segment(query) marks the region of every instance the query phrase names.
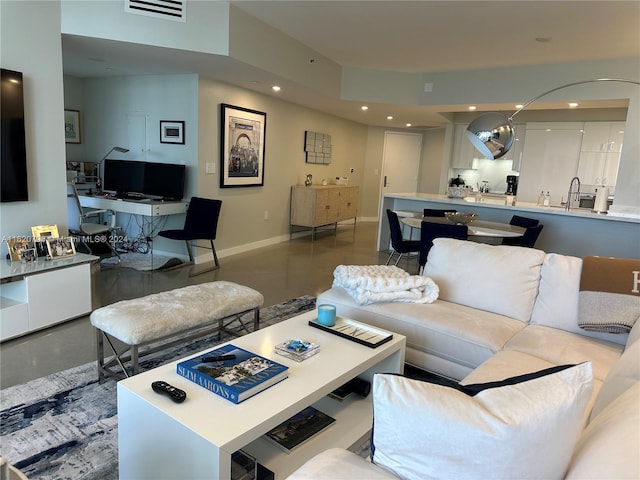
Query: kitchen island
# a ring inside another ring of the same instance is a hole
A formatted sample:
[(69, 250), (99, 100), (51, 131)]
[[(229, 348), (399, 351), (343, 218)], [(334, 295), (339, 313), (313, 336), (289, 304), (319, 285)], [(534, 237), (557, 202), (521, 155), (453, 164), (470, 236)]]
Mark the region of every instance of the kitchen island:
[(582, 257), (590, 255), (609, 256), (623, 258), (640, 258), (640, 219), (593, 213), (589, 210), (576, 208), (567, 212), (563, 206), (540, 207), (533, 203), (517, 202), (513, 205), (506, 205), (503, 196), (487, 195), (482, 197), (470, 196), (463, 199), (450, 198), (445, 195), (413, 193), (384, 194), (380, 211), (377, 250), (388, 250), (390, 243), (389, 228), (385, 209), (421, 212), (425, 208), (441, 209), (450, 208), (460, 211), (477, 213), (478, 219), (499, 222), (508, 223), (513, 215), (517, 215), (538, 219), (544, 227), (535, 247), (544, 251)]

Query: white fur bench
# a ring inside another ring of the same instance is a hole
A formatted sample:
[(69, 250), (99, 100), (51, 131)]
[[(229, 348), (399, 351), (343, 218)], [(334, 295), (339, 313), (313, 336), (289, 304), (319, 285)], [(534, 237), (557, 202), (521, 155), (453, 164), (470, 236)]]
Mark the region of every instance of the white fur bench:
[[(114, 368), (117, 364), (126, 377), (130, 376), (124, 363), (130, 360), (132, 375), (139, 373), (140, 347), (147, 347), (142, 354), (146, 355), (213, 332), (226, 332), (239, 336), (238, 332), (227, 328), (230, 323), (238, 320), (245, 331), (250, 332), (240, 316), (253, 311), (254, 330), (259, 329), (259, 309), (264, 300), (263, 295), (248, 287), (225, 281), (218, 281), (185, 287), (112, 304), (93, 311), (90, 317), (91, 324), (97, 329), (97, 356), (99, 380), (101, 381), (107, 376), (123, 378)], [(104, 339), (106, 339), (114, 355), (112, 359), (105, 358)], [(128, 347), (119, 352), (111, 339), (117, 339)]]

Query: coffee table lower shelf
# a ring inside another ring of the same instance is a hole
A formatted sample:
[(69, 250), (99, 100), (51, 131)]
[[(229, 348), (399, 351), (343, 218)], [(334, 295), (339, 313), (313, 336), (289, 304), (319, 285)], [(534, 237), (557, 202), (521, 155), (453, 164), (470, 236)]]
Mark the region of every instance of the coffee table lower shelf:
[(371, 397), (363, 398), (356, 395), (352, 395), (341, 402), (328, 397), (324, 398), (312, 405), (318, 409), (336, 419), (335, 423), (315, 436), (311, 441), (306, 442), (287, 454), (267, 440), (261, 437), (251, 443), (242, 449), (271, 471), (277, 472), (277, 478), (285, 478), (292, 473), (310, 458), (319, 452), (334, 447), (349, 449), (351, 447), (359, 445), (367, 439), (370, 434), (372, 423), (372, 404)]

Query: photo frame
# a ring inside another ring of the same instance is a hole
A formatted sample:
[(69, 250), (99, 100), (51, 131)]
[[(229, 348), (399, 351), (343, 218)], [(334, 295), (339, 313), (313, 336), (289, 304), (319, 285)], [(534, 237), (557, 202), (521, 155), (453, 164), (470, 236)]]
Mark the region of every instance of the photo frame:
[(7, 240), (7, 245), (10, 258), (12, 262), (22, 260), (22, 253), (27, 250), (33, 248), (30, 243), (29, 238), (22, 236), (18, 237), (12, 237)]
[(64, 111), (65, 143), (80, 144), (82, 139), (81, 136), (81, 132), (80, 111), (76, 110), (71, 110), (65, 109)]
[(46, 240), (48, 252), (49, 256), (53, 259), (64, 257), (72, 256), (76, 254), (75, 245), (74, 241), (72, 237), (48, 237)]
[(184, 135), (185, 129), (185, 121), (176, 121), (160, 120), (160, 143), (179, 144), (185, 145), (185, 139)]
[[(55, 238), (59, 237), (58, 226), (55, 224), (51, 225), (45, 225), (33, 226), (31, 227), (32, 235), (34, 241), (44, 241), (47, 237), (51, 237)], [(40, 238), (44, 236), (45, 238)]]
[(221, 153), (220, 188), (264, 186), (265, 139), (266, 135), (266, 114), (267, 113), (221, 103)]

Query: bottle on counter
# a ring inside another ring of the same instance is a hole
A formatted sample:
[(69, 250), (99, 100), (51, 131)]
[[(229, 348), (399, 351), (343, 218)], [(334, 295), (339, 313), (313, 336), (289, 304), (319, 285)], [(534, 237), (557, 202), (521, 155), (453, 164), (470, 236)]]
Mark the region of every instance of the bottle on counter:
[(547, 191), (544, 197), (544, 200), (543, 205), (548, 207), (549, 205), (550, 207), (550, 193)]
[(544, 191), (541, 191), (538, 197), (537, 202), (537, 206), (543, 206), (544, 204), (545, 196)]

